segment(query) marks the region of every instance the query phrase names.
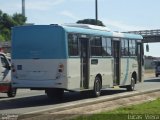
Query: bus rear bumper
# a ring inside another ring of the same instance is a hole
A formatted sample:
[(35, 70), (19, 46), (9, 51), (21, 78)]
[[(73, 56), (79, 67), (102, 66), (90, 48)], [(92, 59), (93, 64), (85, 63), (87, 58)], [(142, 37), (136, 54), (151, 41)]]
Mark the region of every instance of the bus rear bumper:
[(38, 89), (55, 88), (61, 88), (66, 89), (67, 87), (66, 81), (65, 83), (64, 80), (31, 80), (33, 81), (29, 80), (17, 80), (12, 82), (12, 86), (15, 88), (24, 88), (35, 89), (39, 90)]

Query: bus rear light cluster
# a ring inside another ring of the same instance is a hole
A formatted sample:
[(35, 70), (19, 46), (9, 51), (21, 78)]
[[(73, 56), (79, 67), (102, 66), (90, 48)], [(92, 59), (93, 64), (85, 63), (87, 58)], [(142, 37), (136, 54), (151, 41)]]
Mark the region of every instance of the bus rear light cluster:
[(12, 64), (11, 68), (13, 73), (17, 72), (16, 71), (14, 64)]
[(59, 64), (58, 72), (61, 73), (64, 71), (64, 65), (63, 64)]
[(11, 70), (13, 74), (12, 74), (14, 78), (18, 78), (17, 75), (17, 73), (15, 72), (17, 72), (14, 64), (11, 65)]

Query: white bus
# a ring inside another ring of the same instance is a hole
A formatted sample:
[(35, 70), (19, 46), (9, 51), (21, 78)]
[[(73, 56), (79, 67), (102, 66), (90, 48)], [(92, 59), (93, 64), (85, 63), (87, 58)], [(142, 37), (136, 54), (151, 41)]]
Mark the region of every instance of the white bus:
[(100, 27), (89, 25), (32, 25), (30, 26), (26, 26), (14, 27), (12, 30), (12, 73), (13, 87), (18, 88), (29, 88), (35, 90), (45, 90), (48, 97), (62, 97), (64, 90), (73, 91), (80, 91), (93, 90), (94, 96), (99, 96), (101, 93), (101, 89), (110, 88), (116, 86), (126, 88), (131, 91), (134, 90), (135, 84), (143, 81), (144, 62), (143, 57), (143, 51), (142, 36), (133, 34), (113, 32), (108, 31), (102, 27)]

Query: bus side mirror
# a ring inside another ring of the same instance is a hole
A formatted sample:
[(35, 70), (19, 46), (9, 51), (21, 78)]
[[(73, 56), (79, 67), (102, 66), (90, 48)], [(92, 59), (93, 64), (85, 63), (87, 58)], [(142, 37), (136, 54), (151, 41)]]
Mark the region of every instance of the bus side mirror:
[(147, 43), (146, 48), (146, 52), (149, 52), (149, 45)]

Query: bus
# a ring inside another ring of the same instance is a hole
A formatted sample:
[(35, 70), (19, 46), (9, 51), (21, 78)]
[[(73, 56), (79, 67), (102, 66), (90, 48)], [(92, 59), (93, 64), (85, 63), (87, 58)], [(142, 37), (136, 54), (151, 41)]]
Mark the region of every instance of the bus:
[(83, 25), (79, 24), (67, 25), (61, 25), (53, 24), (51, 25), (35, 25), (14, 27), (12, 30), (12, 81), (13, 87), (18, 88), (29, 88), (33, 90), (44, 90), (49, 98), (58, 98), (62, 97), (65, 91), (92, 91), (93, 95), (97, 97), (101, 95), (101, 89), (112, 88), (115, 86), (125, 88), (130, 91), (133, 91), (135, 87), (135, 84), (139, 83), (143, 81), (144, 62), (143, 53), (143, 46), (142, 41), (143, 37), (140, 35), (130, 34), (126, 33), (112, 32), (105, 28), (92, 25)]

